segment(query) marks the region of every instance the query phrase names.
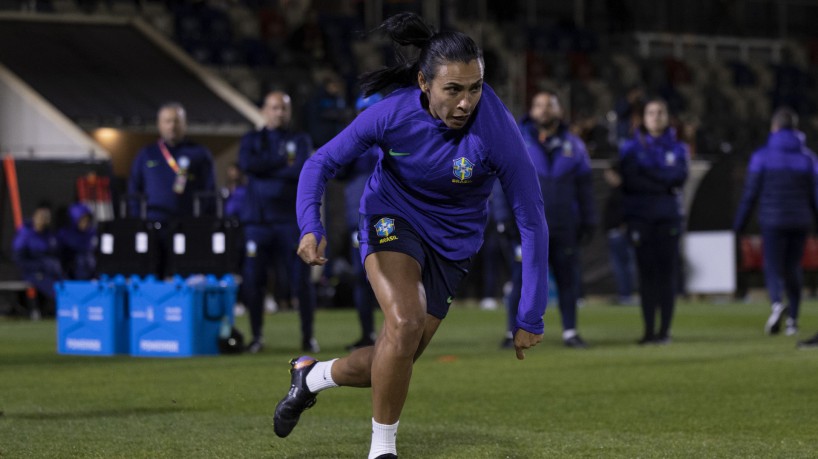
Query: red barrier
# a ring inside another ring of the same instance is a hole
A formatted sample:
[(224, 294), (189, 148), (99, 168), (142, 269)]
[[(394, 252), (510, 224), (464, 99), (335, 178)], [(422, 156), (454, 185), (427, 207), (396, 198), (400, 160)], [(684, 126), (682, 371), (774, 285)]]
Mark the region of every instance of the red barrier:
[[(750, 272), (763, 271), (764, 264), (763, 247), (762, 237), (755, 235), (750, 236), (742, 236), (740, 242), (740, 248), (741, 256), (738, 270), (742, 272)], [(806, 239), (804, 253), (801, 264), (803, 269), (807, 271), (818, 271), (818, 237), (811, 236)]]
[(755, 236), (742, 236), (740, 242), (740, 249), (741, 255), (739, 267), (738, 266), (739, 271), (746, 272), (763, 271), (763, 248), (761, 236), (753, 235)]
[(818, 238), (814, 237), (808, 237), (805, 246), (804, 251), (804, 255), (802, 259), (802, 269), (809, 271), (813, 271), (818, 270)]

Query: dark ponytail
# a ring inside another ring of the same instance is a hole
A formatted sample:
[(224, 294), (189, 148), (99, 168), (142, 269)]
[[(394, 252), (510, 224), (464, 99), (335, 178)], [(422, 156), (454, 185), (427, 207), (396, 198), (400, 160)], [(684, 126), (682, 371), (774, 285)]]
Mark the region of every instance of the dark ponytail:
[(422, 72), (427, 81), (434, 79), (436, 68), (446, 62), (469, 62), (477, 58), (483, 67), (482, 51), (470, 37), (459, 32), (448, 32), (436, 33), (415, 13), (401, 13), (387, 18), (375, 31), (386, 33), (396, 45), (417, 47), (420, 51), (416, 57), (408, 57), (396, 47), (397, 64), (360, 75), (359, 81), (363, 93), (366, 97), (390, 86), (406, 87), (416, 84), (418, 71)]

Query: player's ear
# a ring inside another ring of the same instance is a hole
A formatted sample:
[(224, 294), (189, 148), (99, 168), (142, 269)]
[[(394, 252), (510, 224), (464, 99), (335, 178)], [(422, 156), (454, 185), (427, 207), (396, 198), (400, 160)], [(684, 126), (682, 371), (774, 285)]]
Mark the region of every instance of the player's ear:
[(420, 88), (424, 93), (428, 93), (429, 89), (428, 84), (422, 72), (420, 71), (419, 70), (417, 78), (418, 80), (418, 84)]

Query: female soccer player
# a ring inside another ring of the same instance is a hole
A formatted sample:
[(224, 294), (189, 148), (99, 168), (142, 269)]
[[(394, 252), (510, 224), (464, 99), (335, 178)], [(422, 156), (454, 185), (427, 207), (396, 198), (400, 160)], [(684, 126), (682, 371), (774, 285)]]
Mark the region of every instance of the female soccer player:
[(395, 440), (399, 417), (406, 398), (414, 361), (420, 356), (446, 315), (459, 284), (467, 274), (470, 258), (480, 249), (488, 211), (487, 202), (495, 179), (499, 179), (512, 207), (522, 236), (524, 277), (514, 342), (518, 359), (524, 359), (524, 351), (542, 341), (547, 288), (548, 232), (537, 177), (514, 119), (490, 87), (483, 82), (484, 64), (480, 49), (470, 37), (458, 32), (434, 33), (416, 14), (404, 13), (389, 18), (380, 26), (396, 44), (420, 48), (418, 58), (362, 76), (361, 87), (367, 95), (397, 85), (394, 92), (358, 116), (344, 131), (317, 151), (304, 167), (299, 180), (297, 211), (302, 236), (298, 253), (307, 264), (324, 265), (326, 236), (318, 214), (326, 183), (339, 168), (378, 144), (382, 155), (361, 199), (359, 239), (366, 272), (385, 317), (382, 330), (374, 346), (357, 349), (345, 358), (319, 362), (307, 355), (291, 361), (291, 389), (275, 408), (274, 429), (280, 438), (289, 435), (303, 411), (314, 403), (318, 391), (337, 386), (372, 387), (373, 424), (370, 458), (396, 458)]

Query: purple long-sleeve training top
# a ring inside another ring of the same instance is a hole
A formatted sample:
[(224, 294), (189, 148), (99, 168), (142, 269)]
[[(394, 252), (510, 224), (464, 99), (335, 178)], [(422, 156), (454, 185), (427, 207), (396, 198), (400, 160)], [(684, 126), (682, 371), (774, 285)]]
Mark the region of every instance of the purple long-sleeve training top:
[(460, 260), (474, 256), (481, 246), (488, 215), (488, 200), (495, 180), (499, 179), (516, 219), (521, 234), (523, 254), (523, 285), (516, 326), (534, 334), (543, 334), (543, 315), (547, 304), (548, 233), (542, 196), (536, 173), (515, 120), (491, 88), (484, 83), (481, 98), (467, 125), (459, 130), (450, 129), (440, 120), (433, 118), (421, 103), (421, 91), (416, 87), (399, 89), (363, 112), (342, 132), (318, 150), (305, 164), (299, 179), (296, 209), (302, 236), (310, 232), (324, 238), (325, 232), (320, 220), (320, 206), (326, 183), (339, 169), (364, 153), (373, 145), (380, 146), (381, 156), (361, 198), (360, 211), (363, 215), (397, 215), (407, 220), (432, 248), (447, 259)]

